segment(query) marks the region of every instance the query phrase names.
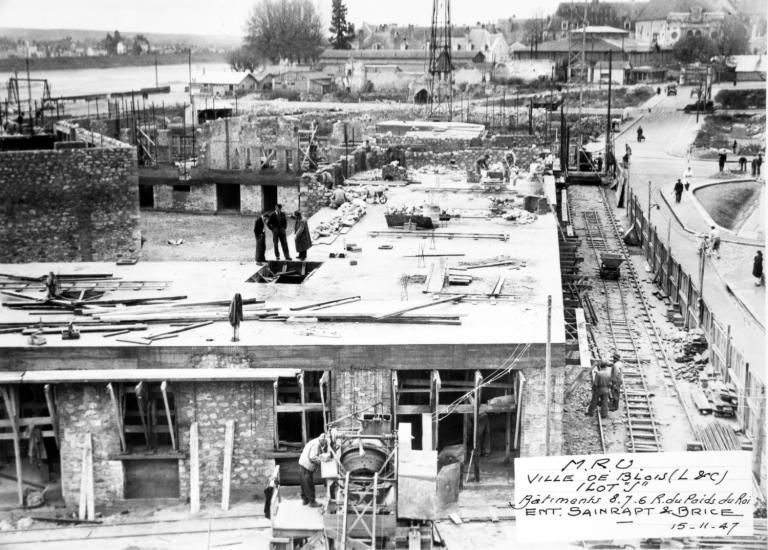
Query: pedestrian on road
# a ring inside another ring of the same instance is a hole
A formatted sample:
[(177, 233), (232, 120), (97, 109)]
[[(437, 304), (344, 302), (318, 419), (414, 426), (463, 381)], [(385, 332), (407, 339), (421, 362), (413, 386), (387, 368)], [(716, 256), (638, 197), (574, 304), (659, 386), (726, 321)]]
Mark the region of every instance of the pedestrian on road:
[(693, 176), (691, 167), (692, 166), (688, 165), (683, 175), (683, 179), (685, 191), (688, 191), (690, 187), (691, 183), (692, 176)]
[(760, 286), (764, 284), (763, 262), (763, 258), (762, 251), (757, 251), (756, 256), (754, 257), (753, 264), (752, 275), (756, 278), (755, 285)]
[(255, 261), (259, 263), (265, 263), (266, 261), (265, 255), (266, 249), (266, 244), (265, 227), (268, 220), (266, 212), (264, 212), (257, 217), (254, 227), (254, 233), (256, 241)]
[(277, 204), (275, 209), (269, 218), (267, 226), (272, 232), (274, 250), (277, 260), (280, 260), (280, 254), (279, 245), (281, 245), (286, 260), (291, 260), (286, 236), (287, 220), (281, 204)]
[(737, 142), (735, 139), (733, 142), (732, 148), (734, 156), (737, 152)]
[(611, 410), (614, 411), (618, 410), (619, 406), (621, 391), (623, 383), (623, 363), (618, 352), (614, 351), (612, 355), (613, 362), (611, 370)]
[(722, 173), (724, 169), (727, 158), (727, 154), (726, 154), (725, 150), (721, 150), (720, 155), (719, 153), (718, 159), (719, 171)]
[(744, 172), (746, 171), (747, 159), (744, 155), (739, 158), (739, 172)]
[(719, 260), (720, 257), (719, 249), (721, 240), (719, 231), (716, 226), (712, 225), (709, 234), (709, 241), (712, 253), (714, 253)]
[(763, 153), (759, 153), (757, 158), (756, 161), (756, 175), (759, 176), (761, 175), (761, 166), (763, 161), (762, 154)]
[(684, 187), (680, 179), (678, 179), (674, 187), (675, 198), (675, 202), (680, 203)]
[(600, 369), (594, 377), (592, 388), (592, 397), (586, 416), (593, 416), (595, 409), (599, 404), (601, 417), (605, 419), (608, 415), (609, 402), (611, 394), (611, 382), (610, 365), (606, 361), (600, 364)]
[(320, 464), (327, 458), (325, 454), (328, 447), (325, 434), (321, 433), (318, 437), (311, 440), (306, 444), (300, 456), (299, 460), (301, 495), (303, 504), (312, 507), (319, 507), (320, 505), (316, 500), (314, 481), (314, 473)]
[(294, 231), (295, 239), (295, 247), (298, 254), (298, 260), (305, 261), (307, 257), (307, 251), (312, 245), (310, 233), (307, 223), (303, 218), (300, 211), (296, 211), (294, 214), (295, 219), (296, 219)]

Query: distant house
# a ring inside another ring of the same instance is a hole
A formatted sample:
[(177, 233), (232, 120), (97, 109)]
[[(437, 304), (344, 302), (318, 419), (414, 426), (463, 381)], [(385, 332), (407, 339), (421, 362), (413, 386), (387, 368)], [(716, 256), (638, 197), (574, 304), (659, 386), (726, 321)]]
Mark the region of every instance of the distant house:
[(115, 46), (115, 50), (117, 55), (124, 55), (126, 52), (126, 44), (121, 41), (119, 41)]
[[(339, 50), (327, 49), (320, 55), (319, 62), (325, 72), (329, 74), (339, 74), (344, 72), (346, 65), (350, 62), (358, 61), (366, 65), (370, 64), (379, 65), (397, 65), (405, 72), (416, 71), (424, 72), (427, 68), (429, 54), (429, 50)], [(486, 60), (486, 55), (480, 51), (453, 51), (451, 55), (454, 67), (472, 65), (483, 65)]]
[(459, 32), (455, 31), (452, 40), (452, 46), (455, 51), (469, 51), (482, 52), (485, 58), (490, 62), (495, 62), (500, 63), (509, 59), (509, 45), (502, 33), (492, 33), (484, 28), (477, 27), (467, 29)]
[(735, 73), (735, 77), (737, 81), (766, 81), (766, 68), (768, 65), (768, 58), (764, 55), (736, 55), (727, 58), (726, 65), (732, 68)]
[(730, 0), (650, 0), (639, 12), (635, 19), (635, 38), (638, 42), (649, 45), (658, 49), (669, 49), (684, 36), (707, 36), (714, 39), (718, 37), (723, 20), (727, 14), (734, 14), (738, 11)]
[(256, 89), (258, 82), (252, 73), (248, 72), (242, 72), (227, 71), (223, 72), (211, 72), (203, 74), (197, 78), (194, 82), (197, 86), (200, 94), (224, 97), (233, 97), (240, 94), (252, 92)]
[(586, 2), (561, 2), (556, 9), (554, 14), (546, 23), (544, 33), (545, 39), (550, 40), (568, 37), (568, 33), (574, 29), (583, 27), (586, 21), (586, 26), (608, 26), (632, 32), (634, 17), (642, 5), (634, 2), (601, 2), (597, 0), (591, 0)]
[(293, 90), (299, 93), (303, 97), (318, 97), (331, 92), (333, 88), (333, 79), (327, 74), (319, 71), (289, 70), (273, 77), (272, 82), (272, 90)]

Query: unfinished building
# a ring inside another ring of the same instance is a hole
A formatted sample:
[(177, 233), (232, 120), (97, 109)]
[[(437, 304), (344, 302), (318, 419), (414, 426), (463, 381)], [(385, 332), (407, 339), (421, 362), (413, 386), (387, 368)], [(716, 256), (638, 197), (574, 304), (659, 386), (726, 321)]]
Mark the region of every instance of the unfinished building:
[(136, 149), (117, 140), (76, 127), (65, 122), (58, 122), (52, 134), (4, 136), (0, 140), (0, 252), (0, 261), (7, 263), (34, 261), (113, 261), (121, 257), (135, 257), (140, 249), (138, 180)]
[[(411, 206), (434, 202), (454, 214), (431, 231), (390, 228), (383, 205), (371, 206), (348, 233), (316, 239), (308, 262), (271, 262), (263, 267), (233, 262), (145, 263), (137, 265), (36, 263), (3, 267), (3, 295), (0, 373), (2, 396), (0, 455), (10, 466), (15, 460), (19, 478), (40, 483), (45, 476), (60, 477), (64, 502), (71, 505), (90, 489), (97, 505), (125, 499), (166, 498), (219, 501), (225, 489), (234, 498), (264, 487), (275, 465), (280, 465), (283, 484), (296, 480), (296, 463), (303, 444), (323, 431), (327, 423), (354, 413), (384, 418), (391, 427), (410, 422), (414, 449), (456, 449), (465, 462), (481, 405), (490, 417), (490, 454), (474, 461), (480, 481), (509, 482), (513, 476), (511, 457), (560, 453), (565, 341), (556, 220), (546, 204), (554, 204), (554, 179), (550, 176), (523, 183), (506, 193), (507, 214), (500, 215), (498, 203), (456, 172), (451, 191), (437, 188), (434, 179), (426, 176), (418, 190), (408, 187), (394, 190), (389, 201)], [(38, 309), (58, 306), (29, 299), (44, 288), (37, 276), (52, 271), (59, 274), (60, 288), (76, 298), (65, 303), (84, 312), (75, 322), (76, 340), (63, 318), (36, 326)], [(229, 301), (236, 292), (243, 296), (244, 320), (236, 343), (226, 318)], [(39, 440), (47, 451), (37, 470), (20, 458)], [(310, 228), (328, 220), (335, 211), (323, 208), (309, 220)], [(548, 357), (552, 384), (544, 383)], [(224, 456), (231, 456), (231, 469), (222, 468)], [(523, 205), (545, 205), (531, 214)], [(91, 287), (87, 299), (78, 293)]]

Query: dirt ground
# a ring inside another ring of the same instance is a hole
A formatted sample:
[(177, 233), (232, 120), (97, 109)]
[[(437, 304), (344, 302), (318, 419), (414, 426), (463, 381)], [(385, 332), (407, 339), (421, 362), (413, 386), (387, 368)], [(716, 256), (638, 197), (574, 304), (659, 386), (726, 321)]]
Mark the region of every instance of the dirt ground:
[[(143, 243), (140, 259), (146, 261), (255, 261), (255, 241), (253, 233), (254, 216), (216, 215), (207, 215), (142, 211), (140, 225)], [(288, 227), (288, 239), (289, 247), (293, 254), (294, 247), (291, 235), (293, 223), (289, 220)], [(267, 232), (267, 259), (272, 259), (271, 233)], [(169, 240), (176, 242), (180, 239), (184, 241), (179, 245), (168, 244)]]

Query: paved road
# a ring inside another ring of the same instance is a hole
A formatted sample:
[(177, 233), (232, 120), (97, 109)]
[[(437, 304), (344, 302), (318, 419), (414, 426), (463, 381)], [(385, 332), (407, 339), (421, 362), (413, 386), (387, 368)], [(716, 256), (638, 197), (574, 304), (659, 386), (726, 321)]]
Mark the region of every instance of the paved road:
[[(685, 114), (678, 110), (690, 101), (688, 90), (682, 86), (679, 95), (671, 97), (661, 96), (639, 122), (647, 138), (647, 142), (637, 143), (634, 128), (617, 140), (616, 149), (623, 153), (626, 142), (632, 149), (630, 172), (630, 186), (639, 199), (644, 211), (648, 211), (648, 186), (650, 182), (653, 208), (651, 221), (660, 235), (669, 235), (673, 257), (682, 264), (689, 274), (697, 274), (699, 269), (698, 246), (701, 238), (691, 234), (680, 225), (664, 198), (670, 193), (675, 181), (682, 176), (689, 161), (693, 171), (693, 188), (704, 183), (712, 183), (718, 170), (716, 161), (688, 159), (687, 152), (703, 119), (697, 124), (695, 115)], [(758, 247), (726, 242), (722, 245), (722, 259), (708, 258), (705, 265), (704, 298), (723, 326), (731, 325), (734, 345), (743, 353), (753, 372), (765, 382), (766, 377), (765, 348), (765, 287), (755, 287), (751, 276), (752, 258)], [(698, 229), (702, 227), (703, 217), (695, 216), (696, 208), (690, 195), (685, 195), (682, 222)], [(625, 211), (620, 211), (620, 219), (625, 219)], [(729, 238), (728, 232), (723, 231), (724, 240)]]

